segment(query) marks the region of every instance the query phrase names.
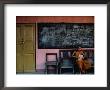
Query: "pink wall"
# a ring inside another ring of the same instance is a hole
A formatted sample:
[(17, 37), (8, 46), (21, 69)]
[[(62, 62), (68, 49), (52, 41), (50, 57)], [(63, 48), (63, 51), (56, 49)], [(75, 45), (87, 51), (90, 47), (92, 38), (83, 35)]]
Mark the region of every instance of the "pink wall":
[[(44, 22), (65, 22), (72, 23), (70, 22), (75, 23), (94, 23), (94, 16), (17, 16), (16, 19), (16, 23), (29, 23)], [(58, 54), (59, 50), (60, 49), (38, 49), (38, 48), (36, 43), (36, 69), (45, 69), (45, 65), (46, 57), (45, 58), (46, 53), (57, 53), (58, 57), (59, 55), (58, 56), (59, 52)], [(37, 37), (36, 35), (36, 39), (37, 41)], [(36, 32), (37, 34), (37, 29)]]
[(45, 58), (46, 54), (47, 53), (58, 53), (59, 51), (59, 49), (36, 49), (36, 69), (44, 69), (45, 67), (46, 56)]

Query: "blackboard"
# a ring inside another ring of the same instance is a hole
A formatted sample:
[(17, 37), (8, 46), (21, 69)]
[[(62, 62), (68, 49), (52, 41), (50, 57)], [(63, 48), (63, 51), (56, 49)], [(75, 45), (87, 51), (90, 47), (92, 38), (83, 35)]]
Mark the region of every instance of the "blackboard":
[(94, 24), (92, 23), (39, 23), (37, 24), (38, 34), (38, 48), (41, 49), (64, 49), (75, 48), (79, 47), (86, 48), (94, 48)]

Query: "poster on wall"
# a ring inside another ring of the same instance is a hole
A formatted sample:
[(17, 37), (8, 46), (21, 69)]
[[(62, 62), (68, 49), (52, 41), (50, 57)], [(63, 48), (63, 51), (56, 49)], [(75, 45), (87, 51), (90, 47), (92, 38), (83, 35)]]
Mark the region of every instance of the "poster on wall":
[[(97, 7), (96, 5), (92, 6), (84, 5), (83, 7), (75, 6), (74, 5), (70, 7), (68, 6), (50, 6), (48, 5), (47, 7), (43, 6), (39, 6), (29, 7), (28, 9), (24, 6), (20, 5), (22, 6), (15, 7), (7, 4), (6, 9), (6, 27), (7, 41), (13, 41), (12, 43), (7, 42), (7, 53), (6, 66), (7, 64), (6, 71), (6, 84), (4, 85), (11, 87), (15, 86), (16, 87), (22, 87), (26, 86), (31, 87), (49, 87), (47, 86), (56, 87), (87, 87), (85, 86), (92, 87), (103, 86), (104, 88), (107, 84), (106, 82), (107, 76), (106, 78), (107, 73), (106, 46), (106, 6)], [(30, 13), (26, 11), (30, 9)], [(79, 12), (76, 11), (83, 11), (83, 13)], [(42, 12), (40, 11), (46, 11), (46, 13)], [(24, 14), (23, 15), (24, 10), (26, 10)], [(13, 13), (15, 14), (10, 14), (9, 12)], [(100, 22), (101, 19), (104, 22)], [(15, 53), (10, 53), (10, 51)], [(74, 9), (74, 12), (70, 12), (73, 11)], [(9, 22), (12, 21), (12, 23)], [(15, 12), (18, 11), (20, 12)], [(101, 13), (104, 12), (103, 14)], [(11, 59), (11, 64), (10, 62)], [(9, 78), (12, 77), (14, 78)]]
[[(70, 16), (72, 17), (66, 16), (47, 16), (37, 17), (39, 16), (34, 17), (30, 17), (16, 16), (17, 21), (18, 20), (16, 23), (16, 48), (17, 52), (16, 57), (16, 73), (19, 74), (33, 73), (34, 74), (58, 74), (56, 75), (65, 74), (82, 74), (80, 75), (87, 74), (94, 74), (94, 16)], [(24, 22), (21, 20), (26, 18), (29, 18), (28, 22), (34, 18), (36, 18), (35, 22), (38, 20), (41, 21), (36, 24), (25, 24), (26, 22), (23, 24), (22, 22)], [(22, 24), (18, 23), (18, 21), (21, 22), (21, 23)], [(83, 21), (86, 19), (87, 19), (87, 21)], [(48, 19), (48, 22), (45, 21)], [(59, 20), (59, 19), (63, 19), (64, 20)], [(36, 55), (35, 52), (38, 52)], [(40, 54), (42, 54), (42, 58), (41, 56)], [(67, 19), (68, 21), (68, 22), (66, 21)], [(59, 23), (62, 22), (64, 23)], [(37, 46), (39, 47), (34, 47)]]

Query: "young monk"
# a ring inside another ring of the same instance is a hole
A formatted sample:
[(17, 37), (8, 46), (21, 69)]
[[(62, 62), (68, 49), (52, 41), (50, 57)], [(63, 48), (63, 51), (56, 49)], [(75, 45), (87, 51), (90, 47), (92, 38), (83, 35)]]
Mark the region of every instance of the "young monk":
[(76, 58), (76, 63), (77, 63), (80, 70), (80, 73), (85, 73), (84, 69), (83, 71), (84, 61), (84, 53), (81, 47), (79, 47), (77, 51), (73, 52), (72, 56)]

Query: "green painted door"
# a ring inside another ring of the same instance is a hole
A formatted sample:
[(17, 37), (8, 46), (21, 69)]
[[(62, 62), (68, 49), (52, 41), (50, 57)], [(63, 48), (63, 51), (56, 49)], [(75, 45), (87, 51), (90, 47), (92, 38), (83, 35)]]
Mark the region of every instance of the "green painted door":
[(35, 72), (35, 24), (17, 24), (16, 31), (16, 69), (18, 73), (21, 72), (21, 73), (26, 72)]

